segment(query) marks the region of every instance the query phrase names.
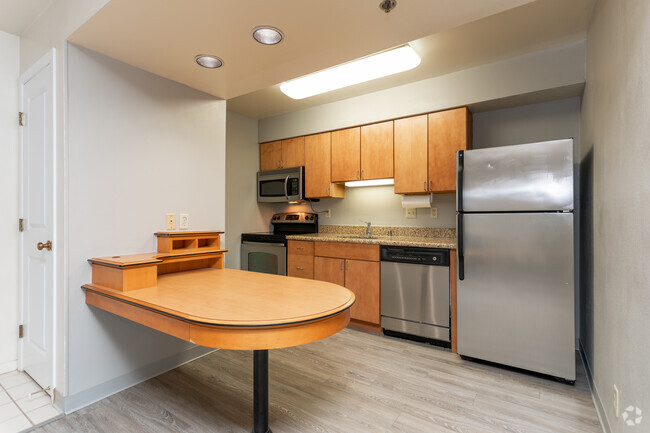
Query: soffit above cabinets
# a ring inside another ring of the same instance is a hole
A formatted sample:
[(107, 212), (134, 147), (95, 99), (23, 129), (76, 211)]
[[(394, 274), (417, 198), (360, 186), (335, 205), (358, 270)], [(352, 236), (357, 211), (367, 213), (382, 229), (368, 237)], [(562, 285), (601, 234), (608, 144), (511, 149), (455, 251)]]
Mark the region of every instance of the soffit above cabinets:
[[(379, 10), (379, 0), (285, 0), (278, 2), (263, 0), (230, 1), (220, 0), (168, 0), (164, 2), (157, 0), (112, 0), (69, 37), (69, 41), (150, 72), (181, 83), (228, 101), (228, 109), (255, 118), (263, 118), (347, 98), (412, 82), (525, 53), (583, 39), (594, 0), (489, 0), (398, 0), (397, 6), (390, 14)], [(289, 98), (280, 92), (279, 84), (285, 81), (409, 42), (422, 57), (422, 63), (414, 70), (298, 101)], [(274, 46), (262, 46), (251, 37), (251, 30), (258, 25), (269, 25), (280, 28), (284, 34), (283, 42)], [(224, 60), (224, 67), (212, 70), (201, 68), (193, 60), (197, 54), (213, 54)]]
[(55, 0), (0, 0), (0, 30), (14, 35), (20, 36)]

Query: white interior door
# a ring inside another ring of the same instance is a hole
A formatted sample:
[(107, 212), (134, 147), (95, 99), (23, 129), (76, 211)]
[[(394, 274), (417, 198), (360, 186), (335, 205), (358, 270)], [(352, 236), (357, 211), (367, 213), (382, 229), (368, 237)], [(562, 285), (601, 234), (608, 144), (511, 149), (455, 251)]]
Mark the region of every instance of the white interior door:
[(23, 220), (23, 230), (20, 239), (21, 319), (23, 327), (23, 337), (19, 342), (20, 354), (19, 367), (26, 372), (44, 389), (53, 389), (54, 299), (54, 252), (57, 245), (54, 241), (54, 194), (55, 190), (54, 163), (55, 127), (54, 116), (54, 55), (52, 51), (22, 75), (19, 84), (21, 111), (24, 115), (20, 133), (21, 141), (20, 215)]

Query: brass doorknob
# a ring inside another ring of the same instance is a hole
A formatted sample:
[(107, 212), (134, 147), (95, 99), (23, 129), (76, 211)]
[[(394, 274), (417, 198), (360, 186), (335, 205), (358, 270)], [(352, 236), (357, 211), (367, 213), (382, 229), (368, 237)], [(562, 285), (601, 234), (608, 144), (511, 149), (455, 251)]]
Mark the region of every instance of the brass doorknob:
[(39, 242), (37, 245), (37, 249), (40, 251), (41, 250), (46, 249), (49, 251), (51, 251), (52, 247), (52, 243), (49, 239), (46, 243)]

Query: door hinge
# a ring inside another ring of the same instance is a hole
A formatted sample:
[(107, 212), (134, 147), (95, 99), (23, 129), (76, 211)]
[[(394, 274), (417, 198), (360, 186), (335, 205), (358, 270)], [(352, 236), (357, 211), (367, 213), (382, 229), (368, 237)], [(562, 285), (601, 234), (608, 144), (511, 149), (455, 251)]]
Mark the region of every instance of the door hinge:
[(25, 113), (21, 112), (19, 112), (19, 126), (25, 126), (26, 122), (26, 117)]
[(19, 339), (22, 339), (24, 334), (24, 330), (23, 325), (19, 325)]
[(19, 232), (23, 232), (24, 230), (24, 219), (20, 218), (19, 220), (19, 224), (18, 229), (19, 227)]

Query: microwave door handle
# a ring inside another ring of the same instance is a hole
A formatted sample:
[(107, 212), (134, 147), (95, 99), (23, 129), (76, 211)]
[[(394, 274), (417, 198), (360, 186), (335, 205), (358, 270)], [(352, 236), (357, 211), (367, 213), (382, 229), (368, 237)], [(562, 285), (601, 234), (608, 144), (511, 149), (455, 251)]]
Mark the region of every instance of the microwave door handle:
[(288, 191), (288, 187), (289, 175), (287, 175), (284, 182), (284, 192), (286, 200), (289, 201)]

